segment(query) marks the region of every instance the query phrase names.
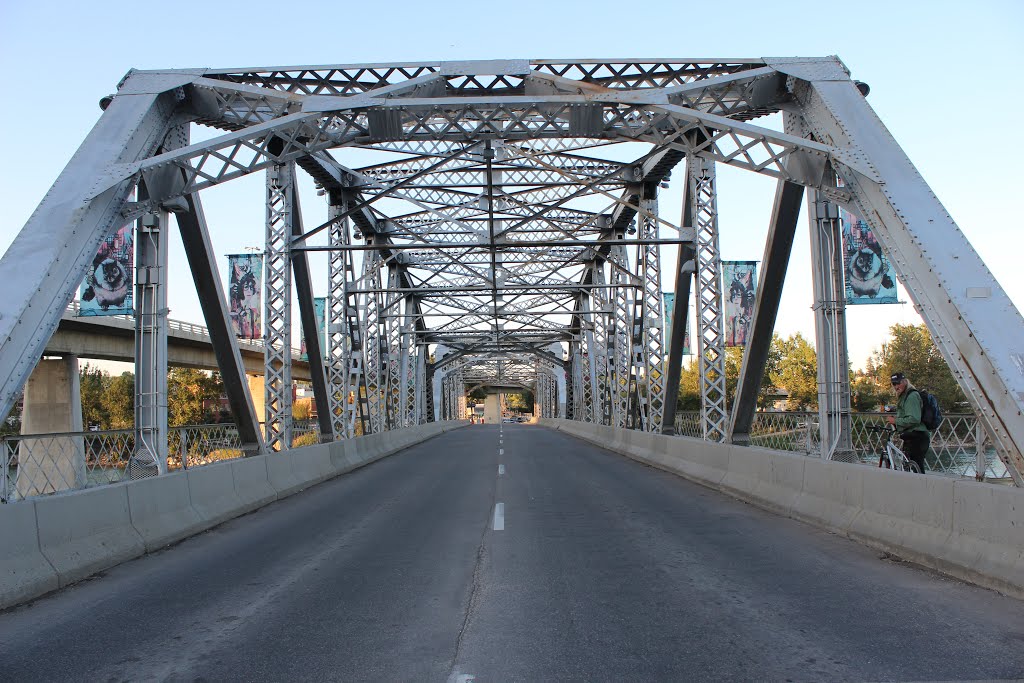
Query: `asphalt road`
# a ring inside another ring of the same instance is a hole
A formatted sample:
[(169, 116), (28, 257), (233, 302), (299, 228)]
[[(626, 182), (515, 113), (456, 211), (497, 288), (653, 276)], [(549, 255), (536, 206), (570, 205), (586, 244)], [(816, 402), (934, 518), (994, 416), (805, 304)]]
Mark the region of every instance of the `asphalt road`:
[(548, 429), (509, 424), (467, 427), (445, 435), (48, 597), (0, 615), (0, 680), (241, 680), (448, 681), (915, 680), (1011, 679), (1024, 677), (1024, 603), (917, 568), (818, 529), (768, 513)]

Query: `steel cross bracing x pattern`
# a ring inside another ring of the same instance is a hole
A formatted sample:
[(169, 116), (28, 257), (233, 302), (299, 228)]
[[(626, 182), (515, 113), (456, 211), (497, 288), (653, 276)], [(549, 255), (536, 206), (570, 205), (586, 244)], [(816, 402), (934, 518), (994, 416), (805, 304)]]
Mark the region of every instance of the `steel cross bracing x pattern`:
[[(349, 391), (358, 390), (358, 385), (351, 387), (350, 362), (353, 353), (352, 332), (349, 328), (346, 308), (349, 304), (348, 292), (352, 253), (343, 249), (349, 242), (349, 220), (340, 220), (332, 224), (329, 234), (329, 243), (338, 248), (330, 252), (328, 266), (328, 278), (329, 282), (326, 326), (328, 387), (334, 433), (350, 438), (354, 436), (354, 421), (350, 419), (348, 408)], [(332, 202), (329, 206), (329, 216), (333, 217), (344, 212), (348, 203), (338, 197), (340, 203)]]
[(595, 421), (601, 424), (610, 424), (610, 367), (609, 363), (610, 319), (611, 306), (609, 302), (609, 291), (606, 287), (605, 270), (605, 263), (603, 259), (599, 259), (594, 262), (592, 281), (593, 287), (590, 292), (594, 331), (593, 329), (595, 376)]
[[(647, 244), (638, 248), (638, 276), (642, 284), (640, 295), (642, 304), (640, 312), (634, 315), (642, 320), (641, 340), (643, 353), (634, 355), (641, 360), (646, 389), (639, 398), (642, 430), (660, 433), (666, 395), (661, 282), (660, 273), (660, 247), (656, 244)], [(641, 239), (657, 239), (658, 224), (656, 219), (658, 207), (656, 198), (645, 198), (641, 203), (641, 212), (639, 216), (639, 234)]]
[(613, 314), (610, 323), (610, 334), (612, 338), (612, 408), (613, 426), (622, 428), (626, 426), (629, 409), (629, 396), (632, 364), (631, 359), (631, 333), (633, 321), (633, 299), (632, 276), (625, 246), (611, 247), (609, 254), (613, 300)]
[(295, 217), (294, 165), (282, 164), (269, 168), (266, 179), (266, 231), (264, 316), (265, 326), (265, 377), (266, 443), (269, 450), (280, 451), (291, 447), (292, 415), (291, 349), (291, 269), (288, 246)]
[[(106, 233), (145, 213), (173, 209), (200, 190), (259, 170), (268, 170), (267, 339), (279, 340), (289, 287), (288, 251), (344, 250), (329, 261), (331, 412), (337, 429), (339, 385), (356, 394), (346, 436), (358, 411), (366, 433), (422, 419), (430, 344), (444, 344), (465, 357), (539, 359), (545, 369), (524, 382), (547, 396), (537, 409), (555, 415), (573, 388), (572, 414), (624, 426), (635, 407), (645, 428), (656, 429), (661, 356), (660, 295), (649, 265), (657, 263), (658, 244), (643, 237), (674, 229), (639, 200), (637, 187), (655, 188), (682, 156), (689, 160), (693, 218), (674, 244), (697, 238), (702, 258), (697, 279), (705, 436), (721, 440), (726, 432), (714, 163), (723, 163), (813, 189), (820, 197), (867, 217), (1018, 484), (1023, 482), (1024, 388), (1019, 372), (1024, 321), (859, 93), (840, 61), (827, 59), (628, 60), (441, 62), (130, 72), (95, 128), (0, 263), (0, 280), (26, 283), (26, 297), (12, 297), (0, 309), (0, 406), (10, 408)], [(327, 222), (298, 236), (277, 229), (294, 211), (286, 188), (269, 182), (296, 161), (335, 197), (341, 187), (349, 193), (344, 208), (331, 210)], [(168, 129), (184, 122), (216, 127), (224, 134), (195, 143), (159, 148)], [(333, 160), (327, 149), (373, 149), (375, 164), (354, 171)], [(753, 118), (784, 110), (803, 125), (780, 132), (751, 124)], [(283, 384), (288, 361), (269, 357), (268, 387)], [(614, 152), (625, 141), (651, 150), (639, 158)], [(476, 364), (477, 377), (513, 371), (508, 366)], [(569, 364), (551, 350), (551, 343), (572, 344)], [(465, 389), (455, 376), (444, 376), (446, 392)], [(401, 301), (416, 301), (410, 329)], [(289, 415), (268, 399), (285, 427)], [(283, 433), (271, 447), (288, 447)], [(662, 387), (661, 406), (674, 388)]]
[(721, 261), (719, 249), (717, 193), (714, 162), (700, 157), (688, 157), (687, 162), (690, 195), (693, 199), (692, 213), (697, 236), (697, 273), (696, 312), (700, 332), (698, 336), (698, 358), (702, 406), (701, 416), (704, 439), (724, 442), (727, 432), (724, 320), (722, 310)]

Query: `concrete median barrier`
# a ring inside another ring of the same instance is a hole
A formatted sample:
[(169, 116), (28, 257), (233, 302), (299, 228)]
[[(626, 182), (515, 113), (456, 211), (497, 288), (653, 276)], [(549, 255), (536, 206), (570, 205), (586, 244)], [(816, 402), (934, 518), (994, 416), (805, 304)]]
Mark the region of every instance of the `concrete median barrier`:
[(298, 477), (290, 460), (285, 453), (271, 453), (265, 456), (268, 474), (268, 480), (271, 486), (277, 493), (277, 498), (284, 498), (308, 487), (308, 483), (304, 482)]
[(236, 493), (242, 506), (242, 510), (246, 512), (259, 508), (277, 499), (277, 492), (269, 483), (267, 463), (267, 456), (256, 456), (247, 458), (241, 458), (231, 461), (232, 477)]
[(40, 550), (56, 571), (61, 588), (95, 573), (145, 553), (145, 542), (132, 525), (126, 484), (116, 484), (111, 486), (101, 487), (52, 496), (36, 501), (36, 516)]
[(59, 578), (56, 571), (40, 550), (37, 525), (35, 501), (24, 501), (14, 504), (0, 505), (0, 537), (3, 541), (0, 556), (0, 610), (57, 589), (59, 585)]
[(293, 449), (281, 456), (289, 460), (296, 479), (306, 488), (321, 482), (329, 478), (334, 474), (330, 459), (329, 444), (317, 444), (297, 449)]
[(193, 509), (197, 512), (202, 521), (204, 529), (214, 526), (245, 512), (247, 507), (238, 496), (235, 489), (231, 462), (222, 462), (187, 470), (189, 491)]
[(126, 485), (131, 523), (144, 542), (146, 551), (150, 552), (176, 542), (193, 534), (204, 528), (202, 519), (192, 506), (186, 472), (177, 472), (161, 477), (152, 477), (131, 482)]

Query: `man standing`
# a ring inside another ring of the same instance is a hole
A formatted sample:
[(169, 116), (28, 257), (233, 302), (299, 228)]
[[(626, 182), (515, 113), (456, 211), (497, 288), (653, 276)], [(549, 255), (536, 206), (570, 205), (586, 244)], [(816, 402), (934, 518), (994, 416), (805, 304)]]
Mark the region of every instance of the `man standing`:
[(920, 394), (901, 371), (891, 375), (891, 383), (898, 398), (896, 418), (888, 417), (888, 423), (894, 424), (903, 441), (903, 450), (908, 459), (917, 463), (922, 474), (925, 470), (925, 455), (928, 450), (930, 442), (930, 433), (927, 428), (922, 422), (922, 400)]

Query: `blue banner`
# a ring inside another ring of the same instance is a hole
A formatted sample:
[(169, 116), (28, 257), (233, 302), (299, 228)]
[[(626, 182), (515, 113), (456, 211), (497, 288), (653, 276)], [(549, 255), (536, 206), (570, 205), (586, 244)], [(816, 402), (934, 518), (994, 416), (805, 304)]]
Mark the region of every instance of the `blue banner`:
[(870, 227), (857, 216), (842, 209), (841, 214), (845, 254), (846, 303), (854, 305), (867, 304), (884, 304), (897, 303), (896, 276), (891, 264), (882, 251)]
[(127, 225), (103, 241), (100, 246), (80, 290), (80, 300), (78, 316), (133, 315), (133, 225)]

